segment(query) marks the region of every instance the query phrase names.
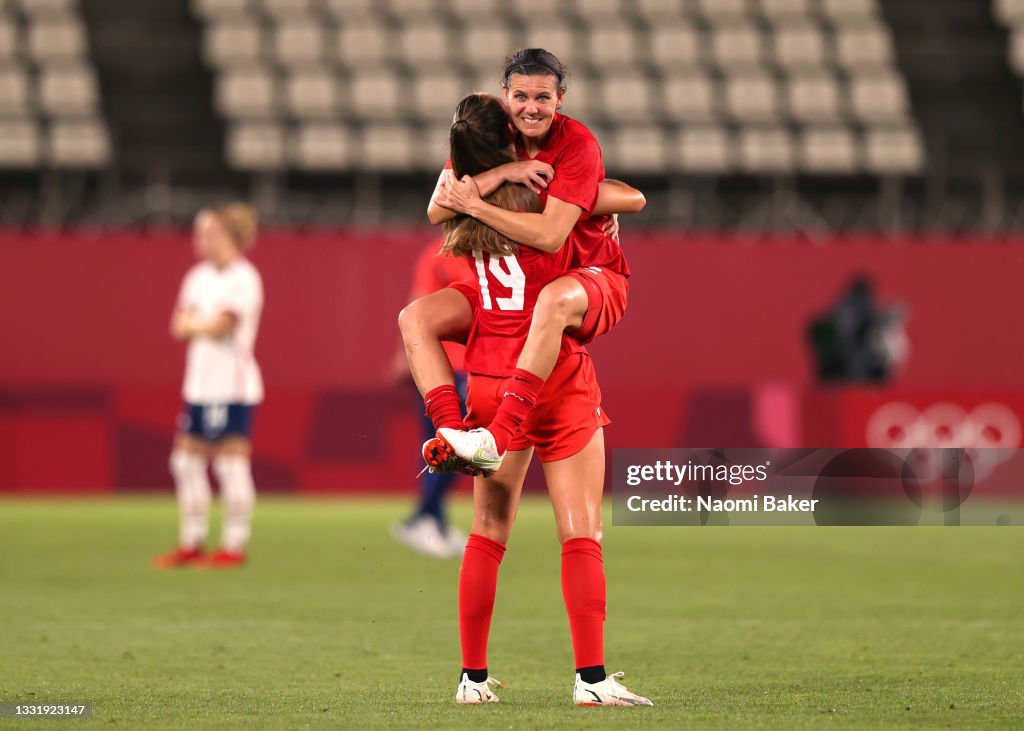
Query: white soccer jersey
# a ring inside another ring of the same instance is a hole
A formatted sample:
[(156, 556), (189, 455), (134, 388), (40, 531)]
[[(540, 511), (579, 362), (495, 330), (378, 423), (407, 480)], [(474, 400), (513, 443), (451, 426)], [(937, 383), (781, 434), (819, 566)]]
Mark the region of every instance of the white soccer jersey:
[(256, 268), (246, 258), (241, 258), (221, 270), (209, 262), (201, 262), (192, 267), (183, 280), (177, 306), (203, 317), (214, 317), (223, 312), (231, 312), (238, 318), (234, 331), (221, 339), (199, 336), (191, 339), (188, 348), (183, 389), (185, 402), (196, 404), (256, 404), (263, 400), (262, 376), (253, 354), (263, 302), (262, 280)]

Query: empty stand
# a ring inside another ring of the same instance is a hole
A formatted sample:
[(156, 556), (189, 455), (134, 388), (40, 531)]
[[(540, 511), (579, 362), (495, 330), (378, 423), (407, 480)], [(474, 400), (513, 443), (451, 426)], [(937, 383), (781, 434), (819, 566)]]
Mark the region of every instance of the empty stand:
[[(501, 60), (517, 46), (547, 47), (569, 65), (571, 73), (564, 111), (609, 135), (611, 165), (629, 169), (715, 173), (812, 170), (848, 174), (859, 171), (869, 139), (878, 150), (889, 137), (872, 132), (896, 128), (915, 133), (909, 97), (895, 60), (894, 40), (874, 0), (597, 0), (511, 0), (505, 3), (437, 2), (430, 0), (390, 0), (378, 3), (341, 0), (196, 0), (195, 11), (205, 24), (204, 56), (218, 77), (215, 105), (230, 126), (262, 119), (282, 125), (296, 139), (332, 139), (342, 130), (359, 131), (361, 156), (328, 156), (366, 170), (379, 160), (383, 170), (417, 169), (423, 159), (414, 142), (422, 130), (444, 128), (458, 99), (473, 89), (498, 93)], [(914, 173), (908, 161), (925, 162), (923, 154), (903, 157), (902, 173)], [(307, 155), (293, 163), (309, 170)], [(710, 142), (704, 151), (693, 140)]]
[(103, 167), (112, 159), (112, 150), (100, 100), (101, 95), (90, 53), (90, 45), (77, 0), (10, 0), (0, 5), (0, 134), (4, 135), (0, 149), (0, 168), (34, 168), (83, 169)]

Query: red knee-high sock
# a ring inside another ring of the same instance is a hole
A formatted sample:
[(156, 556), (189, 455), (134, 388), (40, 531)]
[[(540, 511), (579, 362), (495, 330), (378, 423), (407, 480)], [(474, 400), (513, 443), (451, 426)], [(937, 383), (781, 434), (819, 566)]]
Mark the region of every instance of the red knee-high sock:
[(506, 451), (511, 440), (536, 402), (538, 395), (544, 384), (545, 380), (528, 371), (517, 368), (505, 384), (503, 395), (495, 416), (488, 428), (494, 437), (499, 455)]
[(487, 667), (486, 652), (496, 590), (498, 572), (506, 546), (478, 534), (470, 534), (464, 551), (459, 579), (459, 621), (463, 669), (483, 669)]
[(603, 630), (606, 613), (606, 586), (601, 544), (590, 538), (575, 538), (564, 542), (562, 549), (561, 579), (564, 599), (568, 615), (573, 645), (576, 668), (581, 668), (604, 665), (604, 637)]
[(431, 420), (436, 430), (443, 427), (458, 429), (464, 428), (461, 412), (461, 400), (455, 387), (447, 384), (430, 390), (424, 397), (424, 402), (427, 414)]

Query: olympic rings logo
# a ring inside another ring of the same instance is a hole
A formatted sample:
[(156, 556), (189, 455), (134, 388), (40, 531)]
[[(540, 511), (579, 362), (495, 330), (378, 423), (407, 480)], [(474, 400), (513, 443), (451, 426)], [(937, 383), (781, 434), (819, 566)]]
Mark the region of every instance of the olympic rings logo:
[(969, 411), (952, 402), (940, 402), (920, 410), (904, 402), (892, 402), (879, 407), (869, 419), (866, 426), (866, 440), (869, 447), (893, 449), (962, 448), (973, 462), (977, 480), (984, 479), (1000, 464), (1010, 458), (1010, 450), (1020, 446), (1022, 434), (1021, 420), (1012, 409), (1001, 403), (984, 403)]

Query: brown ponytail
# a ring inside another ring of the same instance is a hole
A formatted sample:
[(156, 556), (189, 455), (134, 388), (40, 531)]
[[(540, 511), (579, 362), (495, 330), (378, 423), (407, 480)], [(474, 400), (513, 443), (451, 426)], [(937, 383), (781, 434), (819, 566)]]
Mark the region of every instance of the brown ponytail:
[[(506, 108), (501, 100), (489, 94), (475, 93), (464, 98), (458, 105), (450, 133), (450, 158), (454, 175), (458, 178), (468, 175), (477, 175), (493, 168), (517, 160), (511, 150), (511, 137), (510, 122)], [(471, 217), (460, 215), (444, 224), (445, 242), (441, 249), (442, 253), (467, 254), (474, 250), (487, 251), (501, 256), (518, 252), (518, 244), (502, 234)], [(521, 184), (504, 183), (484, 200), (497, 207), (518, 212), (541, 212), (539, 197)]]

